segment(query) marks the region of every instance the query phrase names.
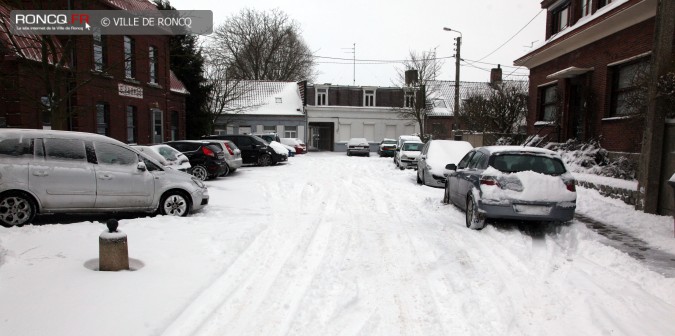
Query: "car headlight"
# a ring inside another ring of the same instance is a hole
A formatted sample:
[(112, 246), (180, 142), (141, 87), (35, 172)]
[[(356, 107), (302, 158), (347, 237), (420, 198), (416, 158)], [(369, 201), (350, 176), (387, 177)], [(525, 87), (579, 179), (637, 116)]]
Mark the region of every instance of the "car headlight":
[(405, 155), (404, 155), (400, 157), (402, 158), (400, 159), (404, 160), (408, 160), (408, 157)]
[(202, 188), (206, 188), (206, 185), (200, 180), (195, 177), (193, 177), (191, 178), (194, 183), (199, 187)]

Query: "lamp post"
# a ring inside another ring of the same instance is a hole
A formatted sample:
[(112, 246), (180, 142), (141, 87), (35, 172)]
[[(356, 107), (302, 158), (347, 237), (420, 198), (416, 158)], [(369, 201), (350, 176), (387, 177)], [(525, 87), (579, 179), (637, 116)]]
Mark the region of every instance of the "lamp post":
[(454, 110), (453, 112), (456, 117), (458, 115), (459, 107), (459, 92), (460, 70), (460, 52), (461, 48), (462, 32), (449, 28), (445, 27), (442, 30), (447, 31), (456, 32), (460, 36), (455, 38), (456, 42), (456, 51), (455, 55), (456, 60), (455, 65), (456, 69), (455, 76), (455, 89), (454, 106)]

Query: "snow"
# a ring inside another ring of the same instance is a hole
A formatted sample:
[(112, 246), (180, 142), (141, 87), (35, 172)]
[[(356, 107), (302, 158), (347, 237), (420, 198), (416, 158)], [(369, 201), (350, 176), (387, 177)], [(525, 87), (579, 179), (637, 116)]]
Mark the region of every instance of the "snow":
[[(120, 219), (120, 228), (127, 234), (131, 271), (97, 272), (98, 238), (105, 225), (77, 216), (72, 224), (55, 224), (51, 216), (39, 219), (48, 224), (0, 229), (0, 335), (504, 335), (675, 335), (675, 281), (649, 269), (645, 264), (602, 242), (603, 238), (577, 220), (538, 235), (509, 226), (489, 225), (481, 231), (466, 229), (462, 210), (442, 203), (443, 189), (416, 185), (414, 170), (396, 170), (390, 158), (371, 157), (355, 160), (340, 153), (310, 153), (273, 167), (243, 167), (227, 177), (205, 182), (209, 186), (210, 204), (190, 217), (161, 216)], [(675, 252), (671, 217), (647, 215), (588, 189), (578, 188), (577, 211), (637, 235), (654, 248)]]
[(524, 171), (513, 173), (503, 173), (496, 169), (490, 166), (484, 171), (484, 175), (492, 176), (498, 179), (500, 184), (504, 184), (503, 180), (520, 185), (520, 190), (515, 190), (503, 189), (498, 186), (481, 185), (482, 198), (492, 200), (521, 200), (525, 201), (570, 202), (576, 200), (576, 192), (569, 191), (563, 181), (572, 177), (566, 178), (565, 173), (561, 176), (551, 176), (530, 171)]
[(284, 145), (280, 143), (275, 141), (271, 141), (270, 143), (269, 141), (269, 146), (278, 154), (284, 154), (288, 155), (288, 150)]
[(432, 174), (439, 176), (443, 176), (446, 164), (456, 164), (473, 148), (471, 144), (465, 141), (443, 140), (432, 140), (429, 147), (426, 160)]

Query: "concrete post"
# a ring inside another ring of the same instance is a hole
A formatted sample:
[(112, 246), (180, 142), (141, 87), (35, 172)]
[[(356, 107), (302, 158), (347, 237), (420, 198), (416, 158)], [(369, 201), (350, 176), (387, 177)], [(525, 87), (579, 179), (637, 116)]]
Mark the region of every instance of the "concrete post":
[(129, 263), (127, 239), (127, 234), (117, 230), (118, 222), (114, 218), (107, 221), (108, 230), (104, 230), (99, 237), (99, 271), (112, 271), (129, 270)]

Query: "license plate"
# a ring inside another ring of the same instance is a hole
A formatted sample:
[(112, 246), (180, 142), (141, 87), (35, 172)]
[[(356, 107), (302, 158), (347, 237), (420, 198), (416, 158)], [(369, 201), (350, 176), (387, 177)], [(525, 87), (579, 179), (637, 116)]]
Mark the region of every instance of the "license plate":
[(518, 213), (530, 215), (549, 215), (551, 211), (552, 207), (551, 206), (529, 205), (525, 205), (515, 204), (517, 205), (513, 205), (514, 211)]

